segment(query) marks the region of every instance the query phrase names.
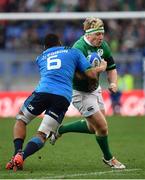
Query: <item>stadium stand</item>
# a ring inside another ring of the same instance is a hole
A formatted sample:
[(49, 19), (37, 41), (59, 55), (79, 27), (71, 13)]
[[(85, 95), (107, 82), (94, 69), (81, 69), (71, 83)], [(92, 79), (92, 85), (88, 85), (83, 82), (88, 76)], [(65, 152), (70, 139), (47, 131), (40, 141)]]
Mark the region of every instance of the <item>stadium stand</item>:
[[(75, 11), (80, 12), (91, 11), (89, 12), (98, 11), (143, 11), (145, 7), (145, 1), (143, 0), (115, 0), (117, 1), (111, 0), (68, 0), (70, 1), (66, 0), (1, 0), (0, 3), (0, 12), (63, 12), (61, 11), (65, 12), (66, 11), (73, 12)], [(105, 7), (104, 5), (105, 3)]]
[[(0, 62), (0, 72), (1, 76), (4, 80), (4, 86), (0, 82), (0, 89), (27, 89), (24, 82), (24, 87), (17, 87), (15, 83), (9, 83), (9, 78), (4, 74), (7, 72), (11, 72), (10, 76), (18, 77), (22, 77), (24, 74), (29, 75), (36, 80), (37, 76), (37, 69), (32, 61), (36, 56), (40, 52), (42, 48), (42, 44), (44, 36), (49, 32), (53, 32), (58, 33), (61, 37), (62, 41), (66, 46), (70, 46), (83, 34), (82, 25), (82, 20), (61, 20), (61, 27), (59, 20), (46, 20), (20, 21), (0, 20), (0, 49), (1, 53)], [(145, 43), (144, 39), (145, 35), (145, 19), (119, 19), (115, 20), (111, 19), (106, 19), (108, 20), (104, 20), (105, 24), (105, 39), (108, 41), (116, 59), (119, 73), (122, 74), (128, 69), (128, 72), (132, 74), (136, 79), (137, 85), (136, 83), (135, 88), (142, 88), (142, 57), (145, 52)], [(117, 1), (111, 0), (64, 0), (6, 0), (0, 0), (0, 12), (67, 12), (65, 11), (74, 12), (96, 12), (109, 11), (145, 11), (145, 0), (119, 0)], [(23, 80), (25, 81), (25, 75)], [(30, 59), (31, 56), (33, 59)]]

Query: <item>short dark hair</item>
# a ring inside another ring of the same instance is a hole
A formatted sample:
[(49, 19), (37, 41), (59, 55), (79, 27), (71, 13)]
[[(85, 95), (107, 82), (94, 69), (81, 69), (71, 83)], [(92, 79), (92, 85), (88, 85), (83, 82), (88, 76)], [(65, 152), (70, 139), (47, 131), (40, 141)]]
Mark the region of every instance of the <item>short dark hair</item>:
[(45, 48), (46, 49), (50, 48), (54, 46), (60, 46), (61, 44), (60, 40), (58, 35), (54, 34), (47, 34), (44, 40), (44, 44)]

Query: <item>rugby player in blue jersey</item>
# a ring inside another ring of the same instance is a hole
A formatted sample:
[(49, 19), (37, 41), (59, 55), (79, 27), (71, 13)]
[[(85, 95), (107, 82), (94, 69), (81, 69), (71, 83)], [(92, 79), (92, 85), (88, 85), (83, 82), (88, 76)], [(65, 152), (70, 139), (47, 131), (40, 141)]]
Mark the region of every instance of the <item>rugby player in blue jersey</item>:
[[(45, 50), (37, 57), (36, 62), (38, 65), (40, 73), (40, 80), (37, 86), (34, 91), (25, 101), (19, 112), (16, 117), (16, 122), (14, 126), (14, 147), (15, 151), (10, 161), (6, 164), (6, 169), (10, 170), (11, 169), (15, 170), (22, 169), (24, 160), (29, 156), (33, 154), (39, 150), (43, 147), (47, 139), (51, 137), (53, 133), (56, 133), (56, 131), (60, 125), (69, 106), (72, 98), (72, 82), (76, 69), (84, 73), (84, 76), (88, 76), (89, 78), (96, 79), (97, 77), (97, 73), (105, 70), (107, 65), (105, 61), (102, 61), (100, 66), (92, 68), (90, 64), (80, 50), (72, 48), (67, 48), (62, 46), (58, 36), (54, 34), (48, 34), (45, 39), (44, 46), (45, 44)], [(26, 125), (31, 122), (34, 118), (43, 112), (45, 112), (44, 117), (41, 123), (35, 136), (28, 142), (26, 146), (23, 151), (23, 143), (26, 136)]]

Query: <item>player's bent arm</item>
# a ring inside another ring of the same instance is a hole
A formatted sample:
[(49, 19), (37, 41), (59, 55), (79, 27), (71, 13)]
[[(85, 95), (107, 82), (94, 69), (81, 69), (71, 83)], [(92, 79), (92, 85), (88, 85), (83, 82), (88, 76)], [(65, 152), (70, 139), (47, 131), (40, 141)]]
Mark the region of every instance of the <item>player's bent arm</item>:
[(107, 62), (103, 59), (101, 59), (101, 61), (100, 66), (95, 67), (98, 68), (95, 70), (99, 72), (98, 73), (106, 70), (107, 66)]
[(95, 70), (95, 68), (91, 68), (87, 70), (86, 69), (85, 74), (86, 76), (92, 79), (97, 79), (97, 74)]
[(117, 70), (116, 69), (112, 69), (112, 70), (107, 71), (107, 76), (109, 84), (109, 89), (110, 91), (115, 93), (115, 91), (116, 93), (118, 89), (117, 80)]
[(103, 62), (99, 65), (101, 66), (93, 67), (91, 68), (86, 71), (85, 72), (86, 76), (87, 76), (92, 79), (97, 79), (97, 77), (98, 79), (97, 74), (106, 70), (107, 65), (106, 61), (102, 60)]

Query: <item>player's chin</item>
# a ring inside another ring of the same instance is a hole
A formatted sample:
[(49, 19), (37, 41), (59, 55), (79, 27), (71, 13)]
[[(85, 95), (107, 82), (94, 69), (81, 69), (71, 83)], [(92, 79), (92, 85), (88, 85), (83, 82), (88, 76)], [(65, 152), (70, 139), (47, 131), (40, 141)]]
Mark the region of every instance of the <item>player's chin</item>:
[(101, 46), (102, 42), (103, 41), (100, 41), (96, 43), (96, 47), (97, 47)]

